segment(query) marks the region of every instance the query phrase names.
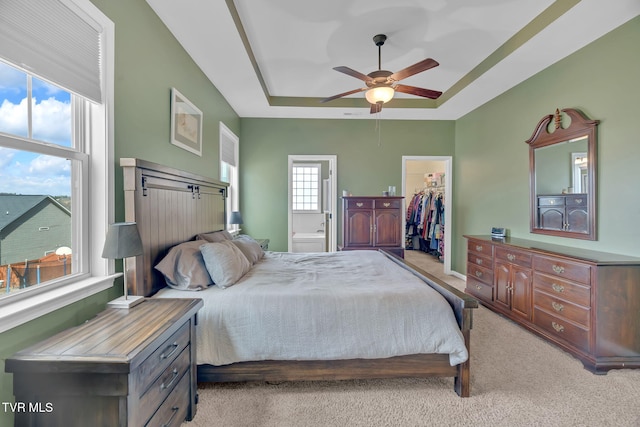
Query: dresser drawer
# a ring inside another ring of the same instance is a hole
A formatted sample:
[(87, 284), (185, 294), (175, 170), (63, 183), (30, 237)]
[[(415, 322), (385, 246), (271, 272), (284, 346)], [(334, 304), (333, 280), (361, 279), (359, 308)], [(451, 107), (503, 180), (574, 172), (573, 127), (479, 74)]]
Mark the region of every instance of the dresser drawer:
[(590, 287), (575, 283), (570, 282), (557, 277), (535, 272), (534, 273), (533, 281), (535, 290), (540, 290), (564, 300), (586, 307), (591, 307), (590, 296)]
[(535, 307), (533, 316), (535, 325), (543, 329), (553, 337), (559, 340), (562, 340), (584, 351), (589, 351), (589, 330), (571, 323), (566, 320), (549, 314)]
[(590, 266), (586, 264), (577, 263), (557, 258), (538, 256), (534, 256), (534, 270), (564, 278), (572, 281), (590, 285)]
[(495, 258), (514, 264), (519, 265), (525, 267), (531, 267), (532, 263), (532, 254), (527, 252), (522, 252), (505, 247), (496, 247), (495, 252)]
[(539, 291), (534, 291), (534, 305), (538, 308), (542, 309), (557, 316), (567, 319), (580, 324), (587, 328), (590, 326), (590, 312), (589, 308), (586, 308), (547, 294)]
[(486, 257), (482, 255), (479, 255), (475, 253), (468, 252), (468, 262), (479, 266), (491, 269), (493, 266), (492, 258)]
[(567, 206), (578, 207), (587, 207), (587, 195), (585, 194), (577, 194), (575, 195), (567, 196), (566, 199), (566, 204)]
[(477, 264), (468, 263), (467, 268), (467, 277), (471, 277), (485, 283), (489, 285), (493, 285), (493, 270), (475, 265)]
[(345, 207), (348, 209), (372, 209), (374, 204), (374, 199), (356, 199), (350, 198), (348, 199), (344, 199)]
[(538, 199), (538, 205), (547, 207), (552, 206), (564, 206), (565, 202), (565, 197), (559, 196), (539, 196)]
[(472, 277), (467, 276), (466, 287), (466, 291), (471, 294), (485, 301), (489, 302), (493, 302), (493, 286), (487, 284), (477, 280)]
[(164, 342), (141, 364), (136, 373), (139, 380), (140, 388), (138, 389), (139, 395), (143, 394), (162, 372), (166, 370), (173, 362), (183, 349), (189, 345), (190, 341), (190, 322), (186, 322), (183, 326)]
[(374, 201), (374, 205), (375, 209), (397, 209), (401, 208), (401, 204), (402, 200), (398, 199), (392, 199), (386, 200), (382, 199), (377, 199)]
[(159, 404), (164, 401), (177, 385), (184, 374), (189, 370), (190, 364), (191, 349), (188, 345), (179, 355), (152, 384), (142, 397), (139, 404), (140, 419), (145, 421), (149, 419), (157, 409)]
[(472, 252), (478, 254), (491, 258), (493, 257), (493, 245), (489, 243), (475, 240), (468, 240), (468, 252)]
[(189, 398), (188, 397), (190, 392), (189, 387), (189, 374), (182, 377), (176, 386), (162, 405), (145, 426), (156, 426), (176, 427), (181, 426), (187, 415)]

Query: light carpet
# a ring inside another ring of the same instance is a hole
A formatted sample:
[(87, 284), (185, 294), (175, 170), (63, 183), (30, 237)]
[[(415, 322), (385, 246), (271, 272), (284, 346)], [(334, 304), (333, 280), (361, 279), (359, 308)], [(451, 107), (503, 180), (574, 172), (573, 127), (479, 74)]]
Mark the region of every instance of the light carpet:
[(471, 398), (459, 398), (453, 390), (453, 378), (338, 381), (263, 383), (200, 384), (199, 389), (199, 403), (194, 421), (182, 423), (184, 427), (215, 426), (270, 426), (277, 427), (310, 426), (563, 426), (640, 426), (640, 370), (612, 370), (606, 375), (595, 375), (584, 369), (578, 360), (488, 309), (481, 307), (474, 312), (474, 325), (471, 334)]

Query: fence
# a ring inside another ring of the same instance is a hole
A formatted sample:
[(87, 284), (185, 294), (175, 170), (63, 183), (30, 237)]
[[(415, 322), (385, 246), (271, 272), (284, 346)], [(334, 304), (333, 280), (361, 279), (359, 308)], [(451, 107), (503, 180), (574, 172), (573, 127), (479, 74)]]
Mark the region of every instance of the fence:
[(60, 255), (52, 254), (36, 260), (26, 260), (26, 262), (0, 266), (0, 282), (5, 292), (9, 293), (13, 290), (25, 288), (32, 286), (70, 274), (72, 271), (72, 262), (71, 255)]

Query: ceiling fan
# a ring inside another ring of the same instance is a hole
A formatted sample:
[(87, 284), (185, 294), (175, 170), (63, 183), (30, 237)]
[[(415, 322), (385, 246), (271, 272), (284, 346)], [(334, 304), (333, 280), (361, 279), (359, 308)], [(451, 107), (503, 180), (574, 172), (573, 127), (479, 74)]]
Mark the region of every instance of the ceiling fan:
[(339, 98), (360, 92), (366, 91), (365, 96), (367, 100), (371, 105), (371, 114), (382, 111), (382, 105), (392, 99), (396, 91), (428, 98), (433, 99), (437, 99), (443, 92), (400, 84), (395, 84), (399, 81), (411, 76), (438, 66), (438, 62), (430, 58), (425, 59), (419, 62), (394, 73), (381, 69), (381, 47), (388, 37), (383, 34), (378, 34), (373, 37), (374, 42), (378, 48), (378, 70), (370, 73), (366, 75), (350, 68), (345, 66), (334, 67), (333, 69), (359, 79), (365, 82), (366, 87), (353, 90), (326, 98), (320, 101), (323, 103)]

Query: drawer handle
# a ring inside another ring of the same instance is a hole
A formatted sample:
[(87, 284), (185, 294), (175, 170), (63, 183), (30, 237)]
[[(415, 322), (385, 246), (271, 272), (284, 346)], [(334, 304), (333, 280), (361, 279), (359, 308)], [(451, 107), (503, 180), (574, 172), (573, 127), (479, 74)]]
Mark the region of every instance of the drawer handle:
[(516, 259), (516, 256), (512, 254), (507, 254), (507, 259), (512, 262)]
[(359, 202), (357, 203), (356, 204), (357, 207), (362, 207), (363, 205), (363, 203)]
[(583, 200), (584, 199), (578, 198), (580, 199), (575, 199), (575, 203), (578, 204), (582, 204)]
[(384, 204), (383, 202), (384, 207), (389, 207), (391, 204), (389, 202), (385, 202)]
[(475, 273), (476, 277), (481, 278), (483, 275), (484, 274), (480, 271), (476, 270)]
[(552, 305), (553, 309), (557, 311), (558, 312), (562, 312), (564, 308), (564, 305), (556, 302), (554, 301), (552, 301)]
[[(175, 353), (178, 348), (178, 344), (179, 343), (175, 342), (174, 343), (168, 346), (163, 353), (160, 354), (160, 360), (162, 360), (166, 359), (170, 357)], [(169, 351), (169, 353), (165, 352)]]
[(482, 259), (478, 258), (476, 258), (476, 262), (478, 265), (482, 265), (483, 261)]
[(476, 248), (475, 246), (476, 251), (482, 252), (483, 248), (481, 245), (476, 245)]
[(564, 286), (556, 284), (557, 283), (552, 283), (552, 289), (557, 292), (559, 293), (563, 293), (565, 289)]
[(477, 285), (475, 285), (477, 290), (481, 290), (482, 289), (481, 286)]
[(556, 265), (553, 265), (552, 267), (553, 271), (557, 273), (558, 274), (564, 273), (565, 270), (564, 267)]
[(554, 329), (555, 330), (560, 333), (564, 331), (565, 327), (562, 325), (555, 322), (552, 322), (552, 326)]
[(178, 376), (178, 372), (177, 368), (174, 368), (172, 372), (172, 377), (168, 384), (164, 385), (166, 384), (163, 382), (160, 387), (161, 390), (164, 390), (170, 388), (173, 383), (177, 378)]
[(174, 405), (171, 409), (173, 413), (172, 414), (168, 421), (165, 423), (163, 423), (161, 427), (170, 427), (172, 424), (174, 418), (178, 412), (180, 408), (181, 407), (175, 406)]

